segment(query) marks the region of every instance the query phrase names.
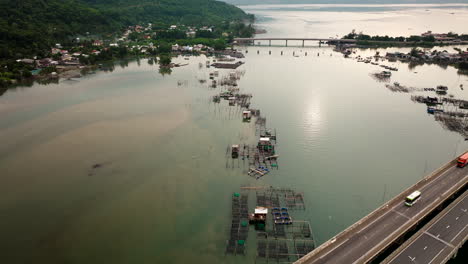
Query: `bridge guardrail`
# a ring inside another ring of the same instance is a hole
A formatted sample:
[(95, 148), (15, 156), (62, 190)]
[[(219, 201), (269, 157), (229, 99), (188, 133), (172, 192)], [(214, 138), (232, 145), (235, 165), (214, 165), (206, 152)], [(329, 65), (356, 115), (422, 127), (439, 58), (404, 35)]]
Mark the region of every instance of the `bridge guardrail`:
[(388, 208), (390, 204), (396, 203), (396, 201), (401, 202), (403, 198), (407, 196), (410, 192), (419, 188), (423, 185), (429, 180), (441, 174), (445, 171), (451, 167), (456, 164), (457, 158), (447, 163), (419, 181), (405, 190), (370, 213), (357, 222), (353, 224), (349, 227), (327, 241), (314, 250), (295, 262), (295, 264), (301, 264), (305, 263), (316, 255), (335, 242), (345, 236), (359, 227), (365, 222), (372, 217), (374, 217), (380, 213), (382, 213)]
[[(439, 214), (430, 221), (420, 230), (414, 235), (404, 243), (400, 246), (403, 247), (404, 245), (404, 248), (402, 248), (402, 252), (404, 250), (416, 240), (418, 239), (423, 232), (429, 230), (432, 225), (436, 222), (440, 220), (444, 215)], [(401, 253), (401, 251), (396, 250), (385, 259), (381, 264), (386, 264), (392, 261), (395, 257)], [(445, 209), (443, 210), (450, 210), (454, 207), (457, 200), (462, 199), (467, 195), (465, 194), (460, 197), (452, 203)], [(453, 253), (457, 248), (454, 248), (454, 249), (451, 254), (447, 257), (447, 261), (448, 260)]]

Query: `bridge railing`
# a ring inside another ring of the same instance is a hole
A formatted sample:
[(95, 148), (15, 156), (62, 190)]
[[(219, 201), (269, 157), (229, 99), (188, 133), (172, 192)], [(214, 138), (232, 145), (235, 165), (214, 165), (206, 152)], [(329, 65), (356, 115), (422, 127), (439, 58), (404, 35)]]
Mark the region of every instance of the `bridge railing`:
[[(445, 216), (441, 214), (439, 214), (430, 221), (420, 230), (416, 234), (412, 236), (406, 241), (400, 247), (401, 250), (396, 250), (382, 261), (381, 264), (387, 264), (394, 260), (401, 252), (405, 248), (409, 245), (410, 245), (419, 238), (421, 234), (428, 230), (431, 226)], [(445, 209), (443, 210), (449, 210), (454, 209), (452, 208), (456, 206), (456, 201), (461, 200), (465, 197), (463, 195), (458, 198), (458, 199), (452, 203)], [(446, 263), (450, 258), (456, 251), (459, 248), (455, 247), (453, 249), (448, 255), (442, 263)], [(461, 246), (466, 241), (466, 237), (462, 242)]]
[(456, 164), (457, 159), (454, 159), (433, 172), (405, 190), (370, 213), (357, 222), (353, 224), (349, 227), (327, 241), (314, 250), (295, 262), (295, 264), (302, 264), (313, 258), (324, 250), (331, 246), (342, 238), (351, 233), (360, 226), (371, 218), (376, 217), (382, 214), (392, 205), (403, 202), (404, 198), (410, 193), (416, 190), (426, 184), (426, 182), (438, 176)]

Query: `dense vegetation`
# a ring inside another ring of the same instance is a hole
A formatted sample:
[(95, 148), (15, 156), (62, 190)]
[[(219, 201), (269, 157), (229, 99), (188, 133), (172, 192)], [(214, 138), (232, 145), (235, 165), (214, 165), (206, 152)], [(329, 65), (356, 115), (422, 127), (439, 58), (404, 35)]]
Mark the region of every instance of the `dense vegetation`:
[(240, 9), (225, 3), (212, 0), (20, 0), (0, 0), (1, 5), (0, 14), (0, 59), (17, 58), (33, 55), (41, 55), (56, 42), (64, 43), (71, 42), (73, 36), (102, 33), (112, 34), (123, 29), (128, 26), (143, 23), (152, 23), (163, 28), (170, 24), (201, 25), (217, 25), (225, 21), (252, 19)]

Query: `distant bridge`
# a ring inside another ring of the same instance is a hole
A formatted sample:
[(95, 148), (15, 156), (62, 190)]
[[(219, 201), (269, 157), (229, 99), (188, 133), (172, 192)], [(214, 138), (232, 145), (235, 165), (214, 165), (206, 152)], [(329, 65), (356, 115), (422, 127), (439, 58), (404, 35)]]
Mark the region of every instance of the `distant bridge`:
[(269, 41), (269, 46), (271, 46), (271, 42), (274, 41), (285, 41), (286, 45), (287, 47), (288, 45), (288, 41), (302, 41), (302, 45), (304, 48), (305, 42), (306, 41), (318, 41), (320, 46), (323, 43), (354, 43), (358, 41), (354, 39), (347, 39), (325, 38), (270, 38), (266, 37), (264, 38), (234, 38), (233, 40), (237, 43), (249, 43), (254, 44), (256, 40), (257, 41)]

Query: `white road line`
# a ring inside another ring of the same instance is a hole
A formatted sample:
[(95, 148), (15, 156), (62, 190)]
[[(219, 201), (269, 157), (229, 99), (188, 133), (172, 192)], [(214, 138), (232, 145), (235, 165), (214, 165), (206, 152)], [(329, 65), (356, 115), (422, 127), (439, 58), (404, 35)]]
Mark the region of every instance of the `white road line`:
[(442, 239), (439, 238), (439, 233), (436, 238), (434, 235), (433, 235), (425, 231), (424, 232), (424, 233), (437, 240), (443, 243), (448, 246), (453, 248), (454, 246), (447, 242)]
[[(445, 171), (439, 175), (432, 179), (430, 183), (426, 184), (420, 188), (421, 191), (432, 188), (441, 183), (437, 180), (449, 173), (452, 175), (448, 176), (451, 180), (459, 176), (463, 171), (454, 171), (453, 168)], [(385, 211), (381, 215), (365, 226), (360, 229), (359, 231), (355, 231), (354, 234), (358, 234), (368, 229), (378, 221), (382, 218), (388, 216), (389, 212), (393, 211), (398, 213), (402, 215), (401, 213), (395, 210), (401, 204), (397, 204), (390, 208), (388, 208), (388, 203)], [(440, 199), (441, 196), (437, 196), (432, 202), (420, 209), (418, 213), (414, 217), (409, 218), (404, 215), (406, 218), (411, 219), (415, 218), (421, 214), (421, 213), (429, 208)], [(318, 259), (322, 259), (329, 254), (349, 240), (351, 238), (347, 238), (346, 240), (335, 246), (325, 254)], [(371, 248), (371, 250), (379, 246), (388, 239), (384, 238), (378, 244)], [(397, 232), (401, 228), (398, 228), (394, 231), (386, 238), (390, 237)], [(364, 255), (352, 263), (358, 263), (365, 255)], [(468, 173), (462, 177), (461, 181), (465, 180), (468, 176)], [(455, 185), (450, 188), (444, 194), (453, 189)], [(352, 238), (355, 235), (351, 235)], [(442, 241), (446, 243), (443, 239)], [(437, 255), (441, 254), (439, 252)]]
[(322, 256), (318, 258), (321, 259), (325, 257), (330, 253), (335, 250), (335, 249), (339, 247), (343, 244), (349, 240), (349, 238), (348, 238), (342, 242), (334, 247), (333, 249), (329, 250), (329, 252), (328, 252)]
[(407, 220), (411, 219), (411, 218), (407, 216), (400, 212), (393, 209), (391, 210), (397, 213), (405, 218), (409, 219)]
[[(357, 232), (355, 233), (359, 234), (360, 233), (372, 225), (381, 218), (386, 215), (393, 210), (389, 209), (391, 210), (386, 209), (388, 210), (385, 212), (380, 216), (370, 223), (368, 224), (363, 228)], [(394, 206), (392, 209), (395, 208)]]
[(465, 225), (465, 226), (461, 231), (456, 234), (454, 238), (449, 242), (453, 242), (451, 241), (455, 240), (455, 238), (465, 230), (465, 227), (466, 229), (468, 225)]
[[(406, 222), (404, 223), (383, 239), (369, 250), (367, 251), (370, 251), (375, 248), (378, 247), (384, 243), (389, 243), (385, 240), (388, 240), (388, 238), (393, 236), (395, 233), (399, 232), (402, 227), (405, 227), (403, 226), (409, 222)], [(359, 263), (363, 262), (360, 260), (363, 259), (366, 255), (365, 253), (364, 255), (360, 257), (360, 258), (353, 262), (353, 264), (355, 263)], [(423, 213), (423, 210), (419, 211), (414, 217), (410, 218), (412, 219), (418, 216), (422, 213)], [(428, 206), (429, 207), (430, 207), (435, 203), (437, 202), (439, 198), (430, 203)]]
[(439, 253), (427, 264), (431, 264), (440, 254), (445, 248), (439, 251)]
[(427, 246), (426, 246), (422, 249), (425, 250), (427, 249)]
[[(411, 243), (409, 244), (407, 244), (405, 248), (400, 251), (397, 255), (388, 262), (389, 263), (393, 262), (394, 260), (398, 258), (398, 256), (399, 256), (407, 249), (413, 244)], [(420, 237), (422, 236), (422, 232), (415, 240), (416, 241)]]

